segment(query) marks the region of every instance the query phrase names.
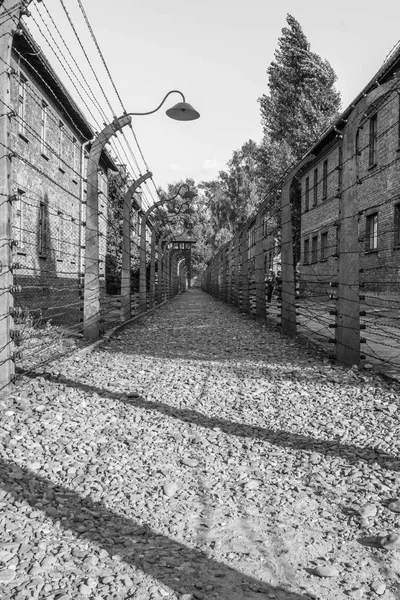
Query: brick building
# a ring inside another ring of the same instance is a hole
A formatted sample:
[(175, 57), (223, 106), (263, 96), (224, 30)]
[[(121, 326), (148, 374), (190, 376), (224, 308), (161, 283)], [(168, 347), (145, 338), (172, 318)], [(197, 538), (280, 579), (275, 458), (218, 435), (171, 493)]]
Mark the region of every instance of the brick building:
[[(400, 50), (396, 51), (352, 103), (309, 151), (311, 160), (300, 173), (301, 187), (301, 257), (299, 268), (306, 291), (311, 295), (326, 294), (329, 281), (335, 281), (337, 274), (337, 259), (340, 246), (340, 216), (344, 169), (351, 170), (350, 180), (346, 186), (355, 187), (358, 216), (358, 238), (361, 274), (361, 281), (370, 292), (388, 292), (398, 290), (400, 285), (400, 111), (399, 81), (395, 82), (400, 66)], [(374, 90), (389, 82), (393, 82), (388, 91), (382, 95), (365, 110), (357, 121), (354, 132), (354, 144), (346, 165), (343, 164), (343, 133), (351, 114), (358, 109), (365, 98)]]
[[(94, 132), (27, 30), (22, 27), (14, 37), (10, 75), (10, 124), (12, 157), (11, 164), (12, 198), (13, 202), (12, 231), (14, 242), (14, 261), (17, 265), (14, 274), (14, 282), (22, 288), (16, 295), (15, 305), (29, 310), (34, 319), (41, 317), (64, 323), (78, 323), (80, 316), (82, 276), (84, 269), (86, 171), (87, 155)], [(107, 173), (109, 169), (116, 170), (115, 165), (107, 153), (103, 152), (99, 168), (100, 254), (100, 272), (104, 282), (104, 261), (106, 249)]]

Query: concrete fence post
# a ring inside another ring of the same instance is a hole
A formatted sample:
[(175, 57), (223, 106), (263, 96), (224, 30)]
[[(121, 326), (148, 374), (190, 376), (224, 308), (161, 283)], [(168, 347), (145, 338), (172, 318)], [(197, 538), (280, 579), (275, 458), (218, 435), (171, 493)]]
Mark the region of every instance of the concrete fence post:
[(360, 306), (359, 283), (359, 251), (358, 230), (359, 204), (358, 199), (360, 187), (357, 182), (357, 169), (355, 148), (357, 132), (367, 118), (365, 114), (368, 107), (375, 103), (379, 98), (397, 88), (400, 78), (399, 73), (395, 78), (375, 88), (360, 100), (348, 118), (343, 132), (342, 189), (339, 202), (338, 263), (337, 301), (335, 338), (336, 342), (336, 359), (346, 364), (358, 364), (360, 360)]
[(295, 334), (297, 330), (296, 317), (295, 266), (293, 260), (293, 235), (292, 212), (290, 193), (293, 180), (304, 165), (314, 160), (315, 156), (310, 154), (297, 164), (294, 168), (288, 175), (283, 184), (281, 194), (281, 232), (282, 237), (281, 246), (282, 246), (281, 255), (282, 293), (282, 331), (288, 334)]
[(131, 318), (131, 213), (132, 199), (134, 194), (137, 189), (144, 181), (152, 176), (152, 172), (148, 172), (134, 181), (128, 189), (125, 195), (123, 205), (123, 221), (122, 244), (122, 257), (121, 280), (121, 321), (124, 322)]
[(239, 271), (240, 263), (240, 234), (238, 234), (234, 237), (233, 244), (234, 242), (233, 253), (233, 302), (234, 306), (239, 307), (239, 295), (240, 275)]
[(227, 260), (226, 258), (227, 266), (226, 264), (227, 272), (227, 284), (226, 301), (228, 304), (232, 304), (232, 257), (233, 241), (231, 240), (227, 246)]
[(266, 316), (266, 304), (265, 283), (264, 260), (264, 250), (263, 245), (264, 241), (263, 234), (263, 214), (259, 212), (256, 218), (256, 226), (255, 265), (255, 287), (256, 305), (255, 309), (256, 319), (265, 320)]
[(98, 169), (101, 154), (107, 141), (127, 124), (131, 122), (131, 116), (124, 115), (105, 127), (96, 137), (92, 143), (89, 153), (87, 175), (87, 191), (85, 241), (84, 299), (83, 324), (83, 332), (85, 340), (94, 341), (99, 340), (100, 330), (100, 290), (99, 267), (99, 221), (98, 198)]
[[(0, 56), (2, 64), (0, 71), (0, 95), (2, 102), (0, 121), (0, 141), (2, 146), (0, 161), (0, 299), (0, 396), (6, 395), (9, 391), (15, 376), (14, 351), (14, 343), (17, 333), (14, 327), (14, 284), (13, 269), (12, 210), (11, 167), (12, 156), (10, 123), (11, 115), (11, 92), (10, 79), (11, 53), (14, 31), (26, 3), (9, 0), (5, 0), (0, 7)], [(14, 14), (16, 18), (9, 18), (10, 12)]]
[(154, 227), (153, 227), (151, 235), (150, 258), (150, 283), (149, 294), (150, 308), (153, 308), (155, 304), (155, 253), (156, 235), (156, 231)]
[(241, 278), (242, 282), (241, 289), (241, 308), (242, 312), (248, 313), (250, 312), (249, 281), (249, 247), (248, 236), (249, 224), (248, 221), (242, 231), (241, 246), (241, 256), (242, 260), (241, 273)]

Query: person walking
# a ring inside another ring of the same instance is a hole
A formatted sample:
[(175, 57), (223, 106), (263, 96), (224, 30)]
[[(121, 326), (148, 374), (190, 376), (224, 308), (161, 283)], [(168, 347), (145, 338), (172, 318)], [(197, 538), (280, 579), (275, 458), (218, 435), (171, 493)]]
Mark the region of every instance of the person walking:
[(270, 269), (266, 278), (267, 298), (267, 302), (270, 303), (271, 301), (274, 288), (275, 284), (275, 275), (274, 271)]
[(277, 273), (275, 279), (275, 284), (277, 299), (279, 301), (281, 301), (282, 295), (282, 280), (281, 271), (277, 271)]

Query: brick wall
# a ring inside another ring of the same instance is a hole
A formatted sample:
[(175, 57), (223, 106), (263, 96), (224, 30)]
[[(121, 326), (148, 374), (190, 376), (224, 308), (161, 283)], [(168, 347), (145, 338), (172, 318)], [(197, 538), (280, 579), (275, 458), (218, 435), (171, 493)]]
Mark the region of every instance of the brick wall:
[[(72, 324), (80, 323), (82, 302), (80, 290), (82, 282), (81, 274), (84, 268), (85, 181), (82, 177), (83, 144), (88, 137), (87, 128), (83, 133), (81, 124), (76, 122), (75, 115), (69, 114), (59, 90), (53, 91), (41, 77), (39, 72), (24, 62), (17, 50), (12, 56), (12, 64), (10, 108), (14, 111), (10, 119), (12, 158), (12, 186), (13, 198), (12, 235), (17, 244), (14, 248), (14, 262), (18, 264), (14, 271), (14, 282), (22, 288), (16, 295), (15, 304), (29, 310), (35, 318), (41, 314), (55, 323)], [(99, 176), (101, 192), (99, 196), (100, 209), (106, 217), (107, 189), (106, 167), (103, 163)], [(105, 257), (106, 221), (100, 217), (100, 237), (101, 259)], [(104, 260), (100, 265), (100, 272), (104, 275)]]
[[(395, 290), (400, 288), (400, 240), (396, 238), (396, 220), (395, 215), (396, 207), (400, 202), (400, 133), (399, 126), (400, 104), (400, 95), (394, 91), (389, 97), (384, 97), (375, 110), (371, 112), (363, 122), (359, 137), (358, 175), (361, 181), (358, 191), (360, 216), (359, 220), (360, 266), (363, 270), (362, 277), (367, 289)], [(370, 140), (371, 119), (376, 120), (376, 156), (374, 161), (370, 155), (371, 145)], [(377, 241), (376, 248), (372, 247), (370, 226), (375, 214), (377, 218)]]
[[(340, 144), (337, 139), (323, 150), (316, 160), (308, 164), (306, 169), (301, 177), (301, 260), (298, 268), (302, 282), (302, 288), (306, 295), (325, 294), (328, 283), (331, 279), (336, 279), (337, 269), (337, 229), (335, 225), (338, 217), (339, 201), (337, 196), (340, 188)], [(316, 240), (316, 254), (312, 251)]]
[[(360, 266), (363, 271), (360, 278), (367, 290), (395, 290), (400, 287), (400, 246), (396, 231), (399, 226), (395, 215), (396, 207), (400, 202), (400, 137), (399, 130), (400, 96), (394, 91), (375, 105), (363, 119), (357, 141), (358, 152), (354, 179), (358, 194)], [(301, 177), (302, 200), (301, 241), (302, 254), (299, 270), (309, 292), (314, 295), (319, 287), (322, 293), (328, 293), (326, 283), (334, 279), (337, 272), (337, 229), (335, 225), (339, 215), (339, 196), (341, 180), (340, 136), (320, 147), (315, 160), (309, 164)], [(377, 215), (377, 247), (370, 247), (374, 215)], [(371, 127), (375, 128), (375, 157), (371, 160)], [(312, 256), (313, 238), (317, 240), (317, 255)], [(305, 254), (308, 240), (308, 261)]]

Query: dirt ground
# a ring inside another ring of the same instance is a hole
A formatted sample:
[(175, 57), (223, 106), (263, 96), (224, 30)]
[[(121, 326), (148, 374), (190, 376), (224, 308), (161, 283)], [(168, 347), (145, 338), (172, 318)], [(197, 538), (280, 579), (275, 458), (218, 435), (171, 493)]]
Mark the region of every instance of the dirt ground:
[(45, 599), (50, 600), (173, 599), (194, 600), (285, 600), (365, 598), (400, 599), (400, 528), (399, 385), (362, 370), (335, 365), (303, 341), (283, 337), (276, 328), (255, 321), (193, 289), (133, 323), (91, 353), (72, 352), (22, 376), (14, 392), (3, 402), (0, 434), (0, 597), (5, 600)]

